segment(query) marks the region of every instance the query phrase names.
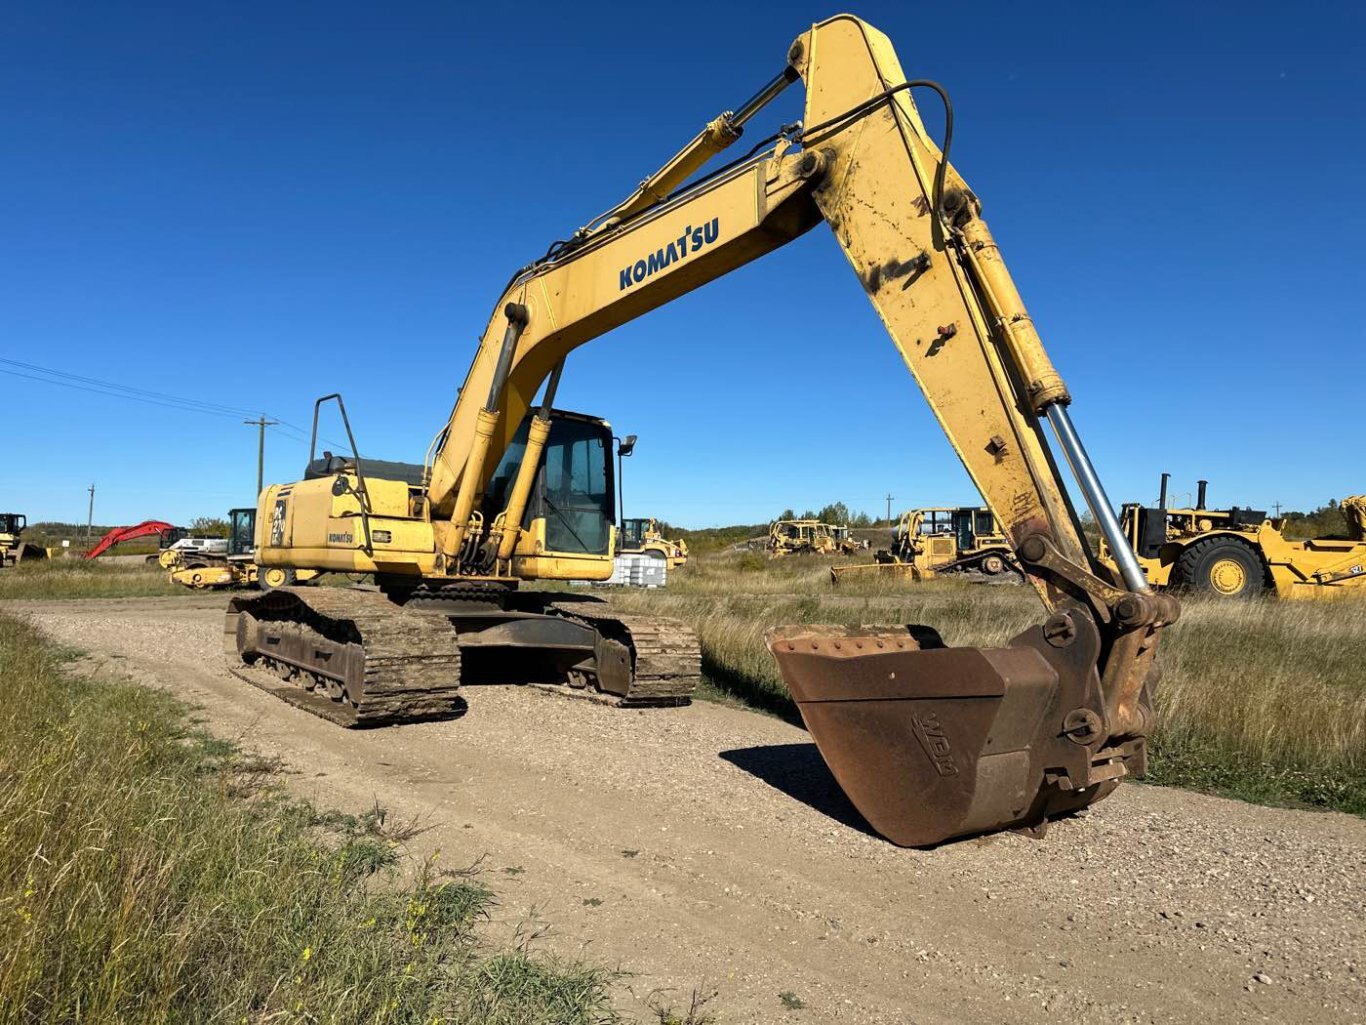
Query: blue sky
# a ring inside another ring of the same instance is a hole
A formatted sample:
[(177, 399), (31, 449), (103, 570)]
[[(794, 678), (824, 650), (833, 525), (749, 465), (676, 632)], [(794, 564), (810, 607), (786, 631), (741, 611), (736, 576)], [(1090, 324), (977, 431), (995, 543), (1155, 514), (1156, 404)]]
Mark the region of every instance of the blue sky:
[[(736, 105), (779, 70), (792, 38), (836, 9), (806, 3), (649, 5), (267, 4), (9, 4), (0, 24), (0, 357), (275, 416), (306, 427), (315, 395), (343, 391), (363, 454), (419, 461), (462, 380), (476, 340), (509, 273), (623, 195), (722, 109)], [(1214, 504), (1310, 506), (1366, 487), (1351, 440), (1366, 352), (1355, 306), (1362, 268), (1366, 16), (1358, 5), (868, 3), (855, 10), (894, 39), (908, 75), (944, 81), (956, 102), (955, 163), (976, 190), (1022, 293), (1075, 397), (1074, 416), (1115, 501), (1154, 498), (1159, 471), (1173, 471), (1179, 496), (1207, 476)], [(690, 526), (750, 521), (835, 500), (876, 513), (890, 490), (898, 507), (974, 502), (976, 496), (827, 231), (820, 227), (789, 247), (577, 351), (568, 363), (560, 404), (602, 415), (641, 440), (627, 471), (627, 511)], [(96, 521), (182, 520), (253, 502), (256, 434), (236, 414), (202, 415), (2, 375), (7, 442), (0, 466), (0, 506), (41, 518), (84, 519), (87, 484), (97, 483)], [(267, 480), (298, 477), (307, 442), (274, 427), (267, 441)], [(798, 112), (797, 88), (752, 126), (757, 138)]]

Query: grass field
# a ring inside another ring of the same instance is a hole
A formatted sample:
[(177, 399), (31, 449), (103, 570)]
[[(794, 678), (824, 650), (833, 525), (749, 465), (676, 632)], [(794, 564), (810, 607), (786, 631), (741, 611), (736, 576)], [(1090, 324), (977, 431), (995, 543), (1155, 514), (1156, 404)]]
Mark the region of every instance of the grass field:
[[(1187, 598), (1181, 621), (1164, 636), (1164, 680), (1157, 696), (1158, 728), (1151, 738), (1152, 780), (1270, 803), (1304, 804), (1366, 814), (1366, 675), (1360, 657), (1366, 646), (1366, 600), (1286, 603), (1272, 599), (1232, 603)], [(828, 560), (802, 557), (771, 561), (758, 552), (706, 554), (672, 575), (666, 591), (614, 590), (609, 595), (620, 608), (679, 616), (694, 626), (702, 637), (705, 675), (702, 697), (741, 704), (798, 720), (796, 710), (761, 639), (766, 627), (786, 623), (931, 624), (953, 645), (999, 645), (1040, 620), (1041, 608), (1028, 587), (943, 580), (919, 585), (877, 576), (846, 578), (837, 589), (829, 584)], [(86, 598), (196, 593), (168, 582), (155, 567), (61, 561), (0, 571), (0, 598)]]
[[(1270, 599), (1234, 603), (1186, 598), (1181, 621), (1163, 635), (1164, 678), (1157, 697), (1158, 728), (1151, 738), (1153, 758), (1149, 780), (1271, 803), (1301, 804), (1366, 814), (1366, 675), (1360, 654), (1366, 649), (1366, 600), (1286, 603)], [(673, 574), (666, 591), (613, 591), (612, 602), (623, 608), (678, 616), (692, 624), (701, 635), (709, 695), (798, 719), (796, 710), (761, 639), (766, 627), (787, 623), (930, 624), (952, 645), (998, 646), (1041, 619), (1042, 608), (1028, 587), (943, 580), (918, 585), (875, 576), (829, 585), (827, 560), (802, 557), (772, 561), (749, 552), (704, 558)]]
[(62, 558), (24, 563), (0, 570), (0, 599), (67, 599), (183, 595), (191, 593), (187, 588), (169, 582), (165, 570), (155, 565)]
[(163, 696), (131, 685), (74, 680), (30, 628), (0, 614), (0, 683), (7, 697), (0, 709), (0, 1022), (171, 1023), (446, 1023), (450, 1025), (588, 1025), (619, 1020), (608, 995), (613, 976), (585, 964), (555, 960), (526, 949), (489, 949), (480, 939), (479, 921), (497, 898), (475, 878), (445, 875), (438, 863), (404, 864), (402, 834), (386, 827), (383, 815), (328, 815), (284, 798), (271, 781), (270, 769), (191, 729), (182, 709)]

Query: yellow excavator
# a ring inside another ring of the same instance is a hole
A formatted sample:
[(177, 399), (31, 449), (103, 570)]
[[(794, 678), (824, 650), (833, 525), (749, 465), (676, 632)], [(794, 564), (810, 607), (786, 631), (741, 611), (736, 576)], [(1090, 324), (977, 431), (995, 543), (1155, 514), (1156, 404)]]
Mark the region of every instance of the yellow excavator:
[[(230, 599), (224, 640), (244, 679), (350, 725), (452, 713), (462, 681), (566, 683), (627, 705), (685, 700), (700, 676), (697, 638), (679, 622), (617, 613), (609, 604), (537, 583), (609, 577), (614, 547), (611, 427), (599, 419), (555, 409), (555, 394), (570, 351), (826, 223), (988, 505), (1001, 522), (1046, 610), (1045, 621), (999, 649), (951, 648), (930, 627), (822, 628), (807, 624), (770, 630), (766, 641), (819, 749), (840, 784), (874, 829), (900, 845), (923, 845), (1005, 827), (1034, 831), (1109, 794), (1121, 779), (1144, 771), (1158, 637), (1179, 613), (1173, 598), (1150, 591), (1072, 422), (1069, 391), (1046, 353), (982, 217), (979, 201), (948, 161), (953, 111), (940, 84), (906, 78), (888, 38), (855, 17), (839, 16), (815, 25), (795, 40), (779, 73), (737, 110), (722, 114), (628, 197), (512, 276), (494, 309), (451, 413), (421, 466), (408, 475), (368, 473), (342, 407), (351, 452), (298, 482), (265, 488), (258, 509), (259, 564), (373, 573), (374, 589), (284, 588)], [(696, 176), (774, 97), (798, 80), (805, 85), (805, 115), (712, 172)], [(1114, 555), (1108, 563), (1089, 551), (1058, 468), (1066, 460)], [(935, 145), (912, 99), (913, 88), (939, 95), (947, 117), (941, 144)]]

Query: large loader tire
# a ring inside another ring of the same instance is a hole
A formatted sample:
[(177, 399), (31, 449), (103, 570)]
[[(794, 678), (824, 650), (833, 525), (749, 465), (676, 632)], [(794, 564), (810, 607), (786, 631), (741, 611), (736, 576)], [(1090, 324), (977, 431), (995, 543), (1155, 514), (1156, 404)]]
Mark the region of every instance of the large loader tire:
[(1228, 537), (1215, 537), (1196, 542), (1187, 548), (1178, 559), (1176, 569), (1180, 584), (1192, 590), (1221, 598), (1237, 599), (1252, 597), (1262, 592), (1266, 586), (1266, 569), (1256, 552), (1246, 544)]

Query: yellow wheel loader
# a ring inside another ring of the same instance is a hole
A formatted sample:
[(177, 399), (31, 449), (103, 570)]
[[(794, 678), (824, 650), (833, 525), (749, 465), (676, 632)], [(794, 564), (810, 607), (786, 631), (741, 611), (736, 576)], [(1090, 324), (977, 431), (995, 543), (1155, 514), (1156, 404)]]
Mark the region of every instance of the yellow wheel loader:
[(1340, 505), (1349, 525), (1348, 537), (1292, 541), (1284, 537), (1282, 520), (1268, 517), (1265, 511), (1235, 507), (1221, 510), (1207, 508), (1207, 481), (1198, 481), (1195, 508), (1170, 508), (1167, 501), (1169, 474), (1162, 473), (1157, 507), (1128, 503), (1121, 508), (1121, 527), (1149, 583), (1159, 588), (1183, 588), (1223, 598), (1246, 598), (1269, 592), (1288, 599), (1338, 597), (1352, 592), (1366, 595), (1366, 495), (1345, 498)]
[(837, 584), (842, 578), (872, 574), (894, 574), (918, 581), (930, 580), (942, 574), (974, 572), (993, 578), (1009, 573), (1019, 576), (1021, 572), (1011, 541), (988, 507), (928, 507), (903, 512), (896, 527), (892, 547), (876, 551), (873, 563), (831, 567), (831, 581)]
[[(979, 490), (1000, 522), (1045, 609), (1043, 621), (999, 649), (950, 648), (931, 627), (821, 628), (806, 624), (769, 631), (768, 644), (814, 739), (837, 780), (874, 829), (898, 844), (918, 846), (1005, 827), (1032, 830), (1093, 803), (1144, 768), (1159, 636), (1178, 616), (1177, 602), (1148, 588), (1070, 417), (1071, 396), (1042, 346), (972, 193), (948, 159), (953, 110), (938, 83), (907, 79), (887, 38), (856, 17), (840, 16), (817, 24), (794, 41), (775, 77), (736, 110), (722, 114), (623, 201), (514, 273), (495, 306), (455, 404), (418, 473), (384, 475), (360, 459), (345, 409), (334, 395), (351, 451), (302, 481), (266, 487), (258, 505), (256, 559), (262, 565), (374, 573), (374, 589), (288, 588), (230, 599), (224, 641), (245, 680), (349, 726), (454, 714), (464, 682), (534, 682), (590, 690), (621, 705), (678, 703), (690, 696), (701, 671), (697, 638), (677, 620), (620, 613), (606, 602), (541, 584), (610, 577), (615, 549), (612, 428), (599, 418), (557, 410), (555, 397), (568, 354), (619, 326), (783, 246), (821, 224), (828, 226)], [(797, 81), (805, 84), (804, 118), (757, 143), (740, 159), (697, 175), (775, 96)], [(1112, 563), (1091, 553), (1057, 467), (1067, 463), (1111, 547)], [(931, 139), (910, 96), (914, 88), (939, 96), (947, 116), (941, 144)]]
[(16, 513), (0, 513), (0, 568), (15, 565), (20, 562), (43, 560), (48, 558), (47, 548), (22, 542), (22, 535), (27, 527), (26, 515)]
[(688, 558), (688, 549), (684, 539), (673, 540), (665, 539), (658, 527), (658, 521), (652, 518), (629, 518), (623, 520), (618, 532), (617, 554), (630, 555), (645, 555), (664, 560), (670, 570), (686, 565)]

